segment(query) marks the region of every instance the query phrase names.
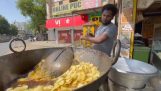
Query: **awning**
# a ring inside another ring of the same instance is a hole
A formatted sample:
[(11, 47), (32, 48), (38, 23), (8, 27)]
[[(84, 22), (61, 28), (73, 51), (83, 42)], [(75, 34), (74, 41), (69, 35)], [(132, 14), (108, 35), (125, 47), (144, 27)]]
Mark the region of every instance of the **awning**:
[(146, 12), (160, 12), (161, 8), (161, 0), (138, 0), (138, 5), (137, 6), (138, 10), (140, 10)]
[(88, 14), (93, 12), (98, 13), (100, 10), (101, 12), (102, 7), (98, 7), (96, 8), (84, 9), (85, 10), (72, 11), (73, 14), (80, 14), (78, 15), (84, 14)]
[(137, 15), (138, 13), (137, 18), (137, 22), (141, 21), (145, 19), (145, 17), (154, 16), (160, 16), (161, 14), (161, 10), (160, 12), (161, 8), (161, 0), (138, 0), (137, 8), (138, 10)]

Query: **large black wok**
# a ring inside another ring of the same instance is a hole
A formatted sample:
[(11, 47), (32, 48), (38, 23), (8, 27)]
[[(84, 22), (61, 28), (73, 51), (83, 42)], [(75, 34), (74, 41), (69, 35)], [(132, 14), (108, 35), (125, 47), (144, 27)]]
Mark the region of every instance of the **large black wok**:
[[(19, 53), (14, 53), (0, 57), (0, 91), (2, 91), (9, 87), (11, 83), (16, 82), (16, 78), (17, 79), (25, 74), (26, 74), (32, 70), (33, 70), (34, 66), (39, 63), (42, 59), (44, 59), (51, 53), (57, 50), (62, 49), (60, 48), (43, 48), (45, 49), (40, 49), (24, 51)], [(117, 42), (114, 47), (113, 56), (111, 57), (103, 53), (92, 49), (82, 48), (74, 48), (74, 55), (78, 57), (82, 61), (89, 62), (93, 64), (97, 67), (101, 74), (101, 76), (96, 80), (78, 89), (75, 90), (78, 91), (96, 91), (106, 78), (109, 71), (112, 65), (113, 64), (117, 61), (120, 51), (120, 41), (117, 41)], [(117, 48), (116, 47), (116, 46), (117, 43), (119, 48)], [(116, 49), (115, 51), (115, 47)]]

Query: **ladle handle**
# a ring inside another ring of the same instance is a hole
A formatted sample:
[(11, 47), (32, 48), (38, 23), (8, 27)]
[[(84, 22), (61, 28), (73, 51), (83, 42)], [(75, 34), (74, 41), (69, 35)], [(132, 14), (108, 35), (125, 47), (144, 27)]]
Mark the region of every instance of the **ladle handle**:
[(121, 45), (121, 43), (119, 39), (117, 39), (114, 44), (113, 46), (112, 57), (113, 58), (112, 61), (113, 61), (112, 64), (113, 65), (116, 63), (120, 55)]
[(63, 48), (57, 56), (56, 55), (55, 61), (57, 61), (57, 60), (60, 56), (66, 49), (67, 48)]

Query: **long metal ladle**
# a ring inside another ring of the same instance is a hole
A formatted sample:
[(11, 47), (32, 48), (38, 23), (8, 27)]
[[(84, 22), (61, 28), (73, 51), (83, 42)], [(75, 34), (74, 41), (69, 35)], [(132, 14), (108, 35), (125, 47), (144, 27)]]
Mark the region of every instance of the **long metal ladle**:
[(48, 73), (55, 77), (57, 77), (61, 75), (67, 71), (71, 66), (73, 62), (74, 56), (74, 52), (72, 47), (67, 47), (69, 48), (64, 48), (55, 52), (52, 53), (46, 58), (44, 63), (43, 66)]

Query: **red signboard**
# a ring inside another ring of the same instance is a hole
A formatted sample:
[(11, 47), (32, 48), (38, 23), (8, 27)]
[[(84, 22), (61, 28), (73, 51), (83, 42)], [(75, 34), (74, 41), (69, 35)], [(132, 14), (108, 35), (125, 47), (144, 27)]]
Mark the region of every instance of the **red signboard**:
[(72, 17), (59, 18), (51, 19), (46, 21), (46, 27), (47, 29), (54, 28), (66, 27), (70, 27), (75, 26), (73, 27), (77, 26), (81, 26), (86, 23), (88, 19), (86, 15), (86, 18), (85, 19), (80, 16), (74, 16)]

